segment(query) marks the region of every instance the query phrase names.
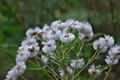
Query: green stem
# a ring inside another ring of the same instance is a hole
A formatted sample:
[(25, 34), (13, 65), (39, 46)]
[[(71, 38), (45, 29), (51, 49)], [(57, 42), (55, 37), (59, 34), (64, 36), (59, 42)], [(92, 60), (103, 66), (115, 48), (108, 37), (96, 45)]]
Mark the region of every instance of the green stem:
[(52, 80), (55, 80), (46, 72), (43, 68), (43, 72)]
[(73, 80), (85, 69), (91, 62), (88, 62), (78, 73), (71, 79)]
[(94, 55), (93, 56), (83, 68), (71, 79), (73, 80), (86, 68), (89, 64), (95, 60), (100, 53), (100, 51), (96, 51)]
[(96, 51), (92, 57), (91, 60), (95, 58), (95, 57), (98, 53), (100, 51)]
[(108, 72), (107, 72), (105, 77), (104, 80), (106, 80), (108, 76), (108, 75), (110, 72), (112, 68), (112, 65), (110, 65)]
[(79, 58), (81, 50), (83, 49), (84, 43), (84, 41), (81, 45), (81, 46), (77, 54), (77, 60)]
[[(59, 77), (60, 79), (61, 77), (57, 74), (56, 74), (52, 68), (47, 65), (48, 64), (43, 63), (48, 69), (49, 67), (49, 71), (50, 70), (54, 73), (51, 73)], [(38, 57), (37, 56), (38, 60), (40, 60), (42, 63), (42, 60)]]
[(66, 56), (71, 50), (72, 49), (76, 46), (73, 45), (77, 42), (78, 38), (74, 41), (74, 42), (66, 53)]
[[(43, 70), (43, 73), (44, 71), (46, 75), (52, 79), (50, 80), (54, 80), (47, 72)], [(35, 69), (37, 68), (27, 68), (32, 70), (34, 69), (35, 70), (41, 70), (41, 68)], [(29, 62), (39, 67), (40, 67), (40, 66), (36, 64), (29, 60), (28, 59)], [(37, 60), (37, 57), (36, 58)], [(26, 80), (26, 79), (25, 78), (25, 80)]]
[(38, 67), (41, 67), (39, 66), (30, 60), (28, 60), (29, 62)]
[(38, 60), (37, 61), (37, 57), (35, 57), (35, 60), (38, 65), (39, 67), (40, 65), (40, 64)]
[(109, 65), (105, 67), (102, 71), (91, 79), (92, 80), (93, 80), (104, 71), (110, 67), (110, 63)]
[(41, 70), (41, 68), (27, 68), (27, 70)]
[(93, 76), (92, 74), (88, 80), (90, 80), (94, 77)]
[(113, 63), (114, 62), (117, 57), (118, 56), (115, 56), (113, 61), (112, 62), (112, 63), (111, 63), (108, 65), (109, 67), (108, 73), (107, 71), (105, 78), (103, 79), (106, 80), (109, 74), (112, 69), (112, 67)]
[(22, 76), (20, 77), (24, 80), (27, 80)]
[(76, 71), (75, 67), (73, 70), (72, 78), (73, 78)]
[[(113, 62), (114, 62), (114, 60), (118, 57), (116, 56), (112, 62), (112, 63), (111, 63), (107, 66), (100, 72), (102, 72), (109, 68), (108, 72), (107, 72), (105, 77), (104, 79), (107, 80), (105, 78), (108, 78), (107, 77), (111, 70)], [(94, 80), (100, 73), (96, 75), (92, 80)]]
[[(56, 75), (53, 75), (55, 79), (56, 80), (57, 80), (57, 79)], [(52, 69), (54, 69), (52, 64), (50, 64)]]
[[(55, 59), (52, 58), (52, 59), (49, 59), (51, 62), (55, 63), (56, 65), (60, 66), (58, 62), (58, 58), (56, 57), (55, 53), (53, 53), (53, 55), (55, 57)], [(38, 56), (36, 56), (38, 60), (42, 62), (42, 60)], [(45, 57), (50, 58), (44, 54), (42, 54), (39, 52), (39, 54), (44, 55)], [(53, 60), (52, 60), (53, 59)]]
[[(78, 59), (81, 51), (84, 45), (84, 41), (81, 45), (81, 46), (77, 54), (77, 59)], [(75, 72), (76, 69), (74, 68), (72, 76), (73, 79)]]

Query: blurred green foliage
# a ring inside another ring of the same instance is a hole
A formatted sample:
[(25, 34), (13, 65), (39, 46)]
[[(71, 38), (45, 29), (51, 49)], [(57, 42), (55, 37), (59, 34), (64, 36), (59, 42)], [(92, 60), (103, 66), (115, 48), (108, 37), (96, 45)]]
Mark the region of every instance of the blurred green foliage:
[[(100, 35), (98, 34), (93, 40), (98, 36), (101, 36), (101, 33), (103, 33), (111, 35), (115, 38), (117, 43), (120, 43), (119, 30), (120, 32), (120, 9), (119, 4), (120, 6), (120, 1), (118, 0), (0, 0), (0, 66), (1, 70), (0, 68), (1, 75), (0, 73), (0, 79), (2, 80), (4, 79), (7, 72), (11, 67), (15, 65), (15, 56), (17, 53), (17, 49), (20, 45), (25, 36), (25, 31), (30, 27), (40, 26), (41, 27), (45, 24), (51, 25), (50, 24), (51, 22), (56, 20), (60, 19), (64, 21), (69, 18), (72, 18), (81, 21), (88, 21), (93, 27), (94, 32), (96, 33), (100, 33)], [(49, 80), (42, 71), (40, 73), (38, 70), (38, 72), (26, 70), (26, 74), (22, 75), (31, 80), (37, 80), (44, 79)], [(85, 52), (81, 55), (86, 58), (92, 55), (93, 51), (92, 47), (92, 43), (90, 42), (91, 43), (85, 45), (85, 50), (82, 51)], [(85, 75), (81, 76), (81, 80), (87, 80), (85, 76), (83, 76)], [(30, 66), (28, 67), (33, 67), (33, 65), (28, 62), (26, 63)], [(120, 79), (120, 78), (116, 73), (116, 79)], [(120, 71), (120, 70), (118, 71), (119, 73)]]

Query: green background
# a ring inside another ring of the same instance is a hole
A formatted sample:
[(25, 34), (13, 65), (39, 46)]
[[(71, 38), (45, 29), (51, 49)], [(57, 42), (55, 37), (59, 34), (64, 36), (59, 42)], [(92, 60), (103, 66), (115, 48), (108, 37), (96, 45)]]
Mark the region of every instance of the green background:
[[(50, 25), (52, 21), (58, 20), (59, 19), (63, 21), (64, 21), (69, 18), (72, 18), (83, 22), (86, 21), (90, 23), (92, 25), (94, 33), (98, 36), (93, 39), (93, 42), (97, 37), (102, 35), (103, 34), (108, 34), (114, 37), (116, 43), (120, 43), (120, 38), (119, 34), (120, 30), (120, 1), (118, 0), (0, 0), (0, 80), (3, 80), (5, 77), (7, 73), (7, 71), (11, 69), (15, 64), (15, 55), (16, 57), (18, 47), (21, 45), (21, 42), (24, 38), (26, 36), (25, 33), (28, 28), (38, 26), (42, 28), (44, 24), (46, 24)], [(26, 70), (23, 76), (29, 80), (51, 80), (41, 71), (32, 71)], [(115, 67), (108, 77), (108, 80), (120, 80), (120, 75), (119, 77), (120, 69), (120, 64), (118, 64), (112, 67)], [(90, 43), (85, 46), (87, 47), (91, 47), (85, 49), (83, 57), (89, 57), (93, 51), (91, 44), (92, 43)], [(81, 80), (87, 80), (86, 74), (89, 74), (87, 73), (83, 73), (83, 75), (81, 75)], [(105, 65), (104, 59), (105, 57), (104, 56), (100, 56), (101, 60), (98, 62)], [(27, 61), (27, 65), (30, 67), (34, 67), (33, 65), (28, 62)], [(102, 75), (97, 79), (100, 80), (101, 80), (102, 77), (104, 77), (104, 75)], [(22, 80), (20, 76), (18, 80)]]

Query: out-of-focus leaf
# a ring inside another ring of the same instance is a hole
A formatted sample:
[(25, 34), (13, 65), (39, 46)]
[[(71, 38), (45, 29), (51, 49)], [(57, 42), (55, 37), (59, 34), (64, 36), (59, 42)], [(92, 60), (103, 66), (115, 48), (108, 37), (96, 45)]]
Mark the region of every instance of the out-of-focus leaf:
[(80, 76), (80, 80), (87, 80), (89, 79), (85, 76)]
[(91, 51), (88, 47), (87, 50), (86, 48), (83, 54), (83, 56), (89, 58), (91, 54)]
[(5, 48), (7, 48), (9, 45), (9, 43), (4, 43), (0, 45), (0, 47)]
[(102, 33), (98, 33), (94, 34), (94, 37), (102, 36), (104, 34)]
[(3, 33), (0, 29), (0, 42), (2, 42), (4, 37)]
[(91, 11), (89, 11), (90, 13), (89, 12), (90, 16), (90, 22), (96, 25), (101, 25), (107, 20), (105, 19), (110, 19), (110, 13), (108, 12), (103, 13), (105, 14), (101, 14), (97, 12)]
[(16, 47), (16, 45), (7, 43), (2, 43), (0, 46), (0, 47), (5, 48), (12, 47)]
[(54, 12), (55, 17), (58, 18), (62, 15), (61, 14), (60, 10), (56, 9)]
[(83, 46), (88, 47), (92, 46), (93, 43), (87, 43)]
[(71, 10), (65, 13), (61, 16), (61, 19), (65, 20), (71, 18), (82, 21), (86, 21), (88, 16), (88, 14), (86, 10), (80, 10), (74, 9), (76, 10)]
[[(0, 23), (2, 23), (6, 22), (7, 20), (6, 16), (5, 18), (1, 13), (0, 15)], [(2, 24), (0, 24), (0, 25), (1, 25)]]

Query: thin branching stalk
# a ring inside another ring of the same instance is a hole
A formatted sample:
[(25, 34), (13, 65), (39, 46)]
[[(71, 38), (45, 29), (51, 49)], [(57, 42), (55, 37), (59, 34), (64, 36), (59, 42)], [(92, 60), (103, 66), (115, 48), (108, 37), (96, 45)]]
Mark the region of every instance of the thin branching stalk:
[(38, 67), (41, 67), (39, 66), (30, 60), (28, 60), (29, 62)]
[(71, 46), (66, 53), (67, 56), (69, 53), (75, 46), (74, 46), (77, 41), (78, 41), (78, 37), (77, 37), (73, 44)]
[(43, 70), (40, 68), (27, 68), (27, 70)]
[(20, 76), (23, 80), (28, 80), (24, 78), (26, 77)]
[(52, 75), (50, 75), (43, 69), (42, 71), (52, 80), (55, 80), (50, 76)]
[[(48, 69), (52, 71), (54, 75), (59, 76), (57, 77), (61, 78), (52, 68), (47, 65), (48, 64), (43, 63), (47, 68), (50, 68)], [(40, 60), (42, 62), (42, 60), (38, 57), (37, 56), (38, 60)]]
[(78, 59), (83, 48), (84, 44), (84, 42), (82, 42), (82, 43), (79, 50), (77, 54), (77, 59)]
[(90, 63), (91, 65), (91, 61), (92, 63), (97, 57), (100, 53), (100, 51), (96, 51), (96, 54), (95, 52), (94, 57), (92, 57), (84, 67), (71, 79), (73, 80), (86, 68)]
[(111, 64), (107, 73), (106, 71), (106, 75), (104, 79), (105, 80), (106, 80), (109, 74), (112, 69), (112, 65)]
[(92, 80), (93, 79), (93, 75), (92, 74), (88, 80)]
[(35, 56), (35, 60), (38, 65), (39, 67), (40, 65), (40, 64), (36, 57)]
[[(45, 74), (49, 77), (52, 79), (50, 80), (54, 80), (46, 71), (42, 69)], [(40, 66), (29, 60), (28, 61), (34, 65), (38, 66), (39, 68)], [(36, 56), (36, 58), (37, 58), (37, 57)], [(33, 69), (33, 68), (32, 67), (32, 69)], [(40, 67), (40, 69), (41, 69), (41, 68)], [(34, 68), (34, 70), (35, 70), (35, 69)]]

